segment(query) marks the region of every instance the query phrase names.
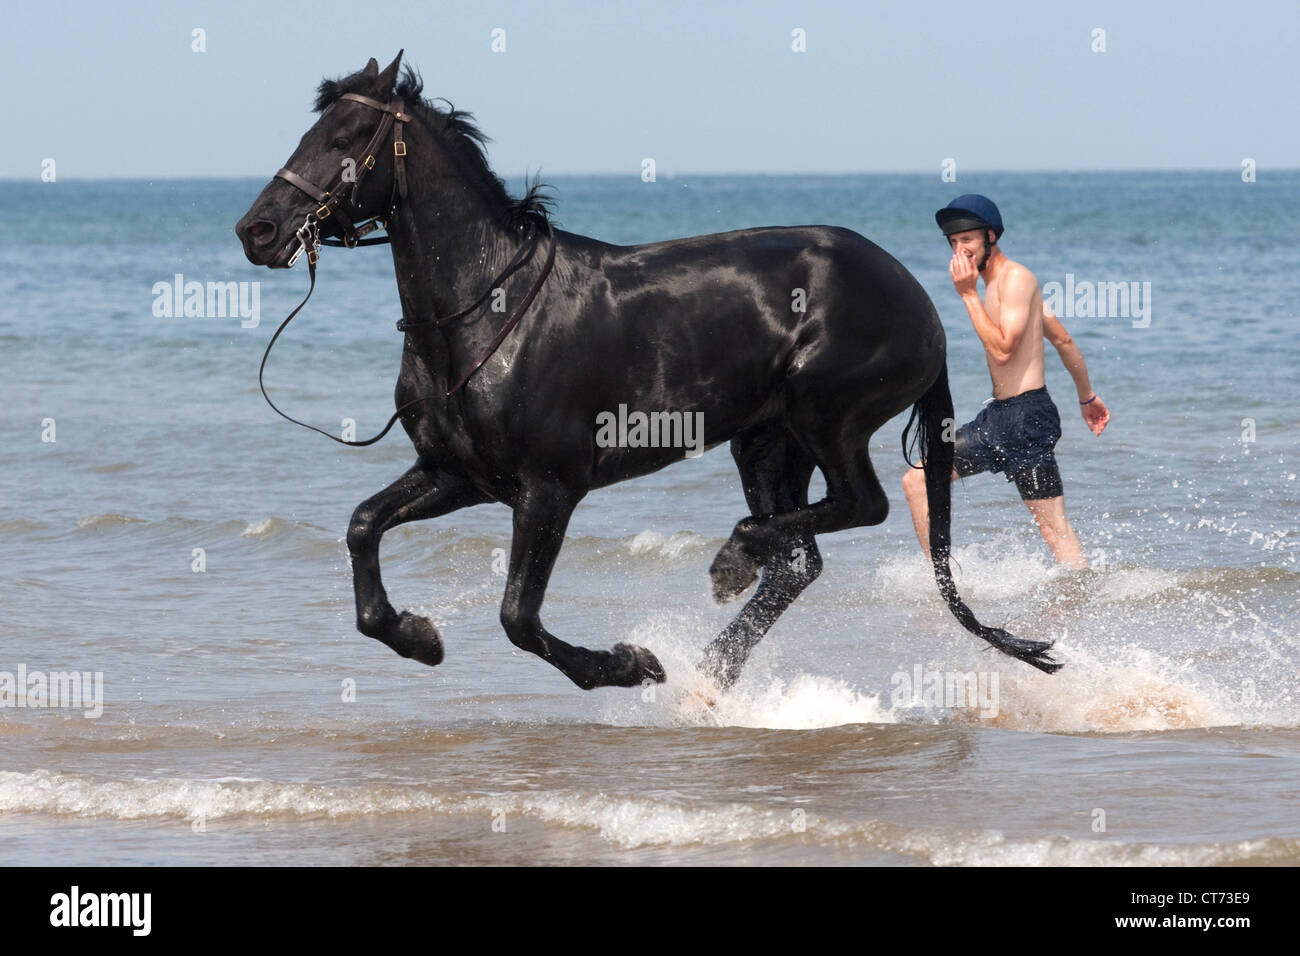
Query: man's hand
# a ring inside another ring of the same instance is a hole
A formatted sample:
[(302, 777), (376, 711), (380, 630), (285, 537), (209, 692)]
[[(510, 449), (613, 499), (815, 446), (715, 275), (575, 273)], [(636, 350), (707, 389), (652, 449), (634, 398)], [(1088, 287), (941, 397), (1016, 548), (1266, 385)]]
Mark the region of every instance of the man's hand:
[(950, 265), (950, 272), (956, 292), (962, 296), (976, 292), (979, 273), (973, 261), (960, 253), (954, 253)]
[(1110, 419), (1109, 411), (1098, 395), (1092, 401), (1081, 406), (1081, 412), (1086, 424), (1096, 435), (1100, 435)]

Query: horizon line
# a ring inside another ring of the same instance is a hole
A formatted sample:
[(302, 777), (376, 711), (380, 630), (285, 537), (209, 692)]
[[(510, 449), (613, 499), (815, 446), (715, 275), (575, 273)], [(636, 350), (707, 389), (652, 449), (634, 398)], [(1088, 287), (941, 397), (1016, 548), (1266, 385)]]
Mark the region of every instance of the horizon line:
[[(676, 171), (659, 174), (655, 182), (681, 178), (710, 176), (727, 177), (795, 177), (896, 176), (934, 176), (933, 171), (899, 170), (735, 171), (717, 170)], [(1240, 166), (1188, 167), (1039, 168), (1023, 169), (985, 169), (962, 174), (966, 178), (976, 175), (1110, 174), (1123, 173), (1240, 173)], [(177, 175), (147, 175), (66, 176), (62, 181), (81, 182), (169, 182), (262, 179), (262, 174), (215, 175), (211, 174)], [(641, 178), (639, 169), (624, 171), (556, 172), (545, 175), (564, 177), (614, 178)], [(43, 182), (37, 173), (30, 177), (0, 176), (0, 183)], [(534, 172), (495, 174), (504, 179), (525, 179), (541, 175), (540, 169)], [(1300, 166), (1269, 167), (1264, 167), (1264, 172), (1298, 172)], [(957, 186), (959, 179), (944, 184)]]

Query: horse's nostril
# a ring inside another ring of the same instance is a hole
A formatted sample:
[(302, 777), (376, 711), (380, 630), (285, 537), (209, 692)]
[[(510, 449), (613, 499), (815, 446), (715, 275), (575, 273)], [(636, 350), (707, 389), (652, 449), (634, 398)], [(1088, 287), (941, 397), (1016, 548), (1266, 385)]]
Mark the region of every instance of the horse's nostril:
[(258, 220), (250, 224), (247, 228), (247, 232), (250, 237), (259, 240), (272, 237), (275, 232), (275, 226), (270, 222), (263, 220)]

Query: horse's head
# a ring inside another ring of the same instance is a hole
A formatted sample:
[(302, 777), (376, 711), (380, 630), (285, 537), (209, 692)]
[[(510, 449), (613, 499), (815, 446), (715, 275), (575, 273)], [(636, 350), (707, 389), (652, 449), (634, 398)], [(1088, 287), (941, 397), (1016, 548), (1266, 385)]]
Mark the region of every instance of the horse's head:
[(373, 57), (362, 71), (339, 81), (326, 81), (320, 86), (316, 107), (321, 117), (303, 136), (297, 149), (235, 227), (249, 261), (277, 269), (289, 266), (303, 246), (300, 236), (310, 232), (352, 239), (354, 222), (374, 217), (385, 217), (396, 200), (405, 145), (401, 134), (402, 125), (411, 119), (394, 95), (402, 53), (382, 73)]

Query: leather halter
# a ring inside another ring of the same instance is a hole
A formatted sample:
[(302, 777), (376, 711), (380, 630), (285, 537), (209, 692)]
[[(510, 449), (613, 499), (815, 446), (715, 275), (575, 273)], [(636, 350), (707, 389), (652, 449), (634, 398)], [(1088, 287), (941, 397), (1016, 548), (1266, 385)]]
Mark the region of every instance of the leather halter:
[[(373, 218), (361, 226), (353, 226), (358, 216), (355, 203), (362, 182), (375, 165), (380, 144), (391, 128), (393, 135), (393, 149), (395, 166), (393, 192), (389, 205), (390, 217), (399, 200), (407, 197), (407, 183), (405, 168), (406, 144), (403, 138), (403, 124), (411, 120), (400, 97), (389, 105), (356, 93), (344, 93), (339, 99), (354, 101), (383, 113), (380, 122), (359, 161), (354, 161), (355, 176), (350, 190), (346, 189), (345, 170), (341, 170), (333, 192), (322, 188), (286, 167), (277, 171), (274, 176), (284, 180), (320, 204), (314, 214), (318, 225), (333, 216), (343, 235), (342, 241), (323, 240), (325, 244), (352, 248), (360, 244), (380, 244), (388, 242), (387, 238), (361, 240), (368, 233), (386, 225), (384, 220)], [(313, 264), (315, 250), (308, 249), (308, 261)]]
[[(299, 246), (287, 263), (291, 268), (306, 251), (311, 285), (305, 297), (282, 322), (268, 343), (259, 370), (259, 386), (267, 403), (283, 418), (346, 446), (363, 447), (381, 441), (406, 409), (436, 396), (421, 396), (400, 406), (380, 432), (367, 440), (349, 441), (287, 415), (270, 398), (264, 386), (264, 370), (273, 345), (292, 319), (302, 310), (314, 291), (320, 245), (350, 247), (391, 243), (391, 237), (364, 238), (370, 232), (389, 225), (399, 201), (407, 197), (407, 180), (404, 161), (407, 154), (402, 127), (411, 117), (400, 98), (390, 105), (352, 92), (340, 96), (385, 113), (356, 168), (351, 190), (345, 190), (343, 172), (332, 193), (285, 167), (274, 174), (321, 204), (294, 234)], [(376, 151), (390, 128), (393, 132), (394, 180), (387, 221), (375, 216), (360, 226), (354, 224), (359, 215), (355, 203), (362, 180), (374, 168)], [(490, 358), (529, 308), (553, 268), (557, 240), (549, 224), (543, 221), (543, 231), (551, 238), (544, 266), (524, 298), (478, 359), (442, 397), (451, 399)], [(452, 314), (423, 321), (399, 320), (397, 329), (409, 335), (414, 330), (463, 317), (477, 309), (494, 289), (534, 256), (535, 247), (522, 247), (502, 274), (470, 306)], [(319, 234), (320, 224), (333, 216), (343, 235), (343, 240), (322, 239)]]

